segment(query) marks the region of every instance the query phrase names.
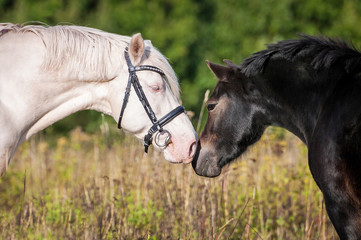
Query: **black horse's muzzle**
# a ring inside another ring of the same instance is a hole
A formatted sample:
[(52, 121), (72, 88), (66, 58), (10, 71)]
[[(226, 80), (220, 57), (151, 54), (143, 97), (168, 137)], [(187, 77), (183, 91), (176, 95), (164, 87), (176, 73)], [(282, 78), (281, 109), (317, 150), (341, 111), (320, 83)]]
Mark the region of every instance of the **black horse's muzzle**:
[(197, 149), (192, 162), (192, 166), (197, 175), (207, 177), (216, 177), (220, 175), (222, 171), (222, 169), (218, 164), (216, 157), (211, 151), (207, 151), (206, 149), (202, 149), (200, 141), (198, 141)]

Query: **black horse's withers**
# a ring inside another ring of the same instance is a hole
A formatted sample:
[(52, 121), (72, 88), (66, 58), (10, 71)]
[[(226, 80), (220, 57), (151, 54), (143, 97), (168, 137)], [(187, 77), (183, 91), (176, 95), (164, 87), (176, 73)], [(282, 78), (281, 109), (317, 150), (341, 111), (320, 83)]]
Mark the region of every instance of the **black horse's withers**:
[[(156, 134), (155, 138), (155, 142), (157, 146), (161, 148), (165, 148), (169, 143), (171, 139), (171, 135), (169, 131), (162, 128), (180, 114), (185, 112), (184, 106), (179, 106), (174, 109), (160, 119), (158, 120), (153, 111), (143, 91), (138, 78), (136, 74), (137, 71), (151, 71), (159, 73), (162, 77), (166, 77), (164, 72), (160, 69), (156, 67), (147, 65), (133, 66), (129, 57), (128, 48), (126, 48), (124, 54), (128, 66), (129, 76), (128, 81), (118, 122), (118, 128), (121, 129), (121, 123), (124, 112), (127, 105), (130, 93), (131, 85), (132, 85), (149, 118), (153, 125), (148, 131), (144, 138), (144, 149), (146, 153), (153, 140), (153, 135)], [(162, 138), (165, 142), (159, 142)]]
[(283, 41), (270, 46), (265, 50), (248, 57), (239, 67), (227, 60), (227, 67), (207, 62), (210, 68), (219, 80), (207, 104), (209, 114), (207, 123), (200, 136), (197, 153), (192, 163), (195, 172), (200, 176), (214, 177), (219, 175), (223, 166), (242, 154), (248, 147), (259, 139), (267, 126), (272, 125), (283, 127), (298, 136), (308, 147), (309, 165), (312, 175), (324, 196), (327, 212), (337, 232), (341, 239), (361, 239), (361, 107), (361, 53), (347, 43), (332, 39), (304, 36), (300, 39)]

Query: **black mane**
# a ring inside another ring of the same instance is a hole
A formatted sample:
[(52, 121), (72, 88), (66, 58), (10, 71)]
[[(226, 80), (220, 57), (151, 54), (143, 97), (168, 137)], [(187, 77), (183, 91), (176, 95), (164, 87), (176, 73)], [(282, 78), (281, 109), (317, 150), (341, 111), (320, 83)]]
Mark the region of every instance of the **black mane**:
[(267, 49), (253, 54), (253, 55), (243, 61), (240, 67), (242, 72), (247, 76), (254, 75), (258, 73), (262, 73), (268, 61), (273, 55), (277, 54), (286, 59), (291, 61), (297, 57), (313, 56), (313, 60), (309, 63), (317, 70), (332, 67), (338, 60), (342, 60), (344, 65), (344, 69), (347, 73), (351, 73), (355, 71), (360, 71), (361, 59), (361, 54), (352, 43), (348, 43), (342, 40), (325, 37), (318, 37), (306, 35), (301, 35), (301, 39), (286, 40), (273, 44), (267, 45)]

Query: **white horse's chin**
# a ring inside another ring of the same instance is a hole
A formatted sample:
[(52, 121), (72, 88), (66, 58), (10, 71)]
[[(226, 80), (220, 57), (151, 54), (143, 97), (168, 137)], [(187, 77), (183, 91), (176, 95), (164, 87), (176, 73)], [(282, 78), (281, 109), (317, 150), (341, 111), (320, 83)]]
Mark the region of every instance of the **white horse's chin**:
[(162, 152), (164, 153), (164, 157), (168, 162), (175, 163), (181, 163), (184, 162), (180, 159), (178, 159), (173, 155), (175, 154), (170, 153), (170, 151), (166, 149)]

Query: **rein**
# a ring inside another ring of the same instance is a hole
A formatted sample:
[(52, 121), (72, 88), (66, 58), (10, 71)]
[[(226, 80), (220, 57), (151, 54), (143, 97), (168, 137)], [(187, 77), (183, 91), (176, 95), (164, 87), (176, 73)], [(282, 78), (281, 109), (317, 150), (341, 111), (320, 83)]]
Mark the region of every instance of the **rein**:
[[(180, 114), (185, 112), (184, 106), (179, 106), (174, 109), (160, 119), (158, 120), (149, 103), (140, 84), (139, 80), (136, 74), (137, 71), (151, 71), (159, 73), (162, 77), (166, 78), (165, 73), (160, 69), (154, 66), (147, 65), (133, 66), (130, 59), (127, 46), (125, 50), (124, 55), (128, 66), (129, 76), (127, 85), (119, 118), (118, 124), (118, 128), (121, 129), (121, 123), (124, 112), (130, 95), (131, 86), (132, 84), (135, 91), (147, 114), (153, 125), (148, 131), (144, 138), (144, 145), (145, 151), (147, 154), (149, 146), (152, 144), (153, 135), (156, 134), (155, 138), (155, 142), (157, 146), (161, 148), (165, 148), (169, 143), (171, 139), (171, 135), (169, 131), (162, 128)], [(166, 138), (163, 144), (160, 143), (162, 135)]]

